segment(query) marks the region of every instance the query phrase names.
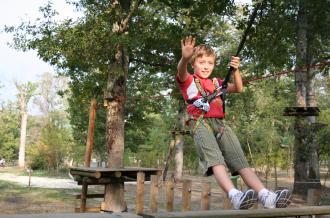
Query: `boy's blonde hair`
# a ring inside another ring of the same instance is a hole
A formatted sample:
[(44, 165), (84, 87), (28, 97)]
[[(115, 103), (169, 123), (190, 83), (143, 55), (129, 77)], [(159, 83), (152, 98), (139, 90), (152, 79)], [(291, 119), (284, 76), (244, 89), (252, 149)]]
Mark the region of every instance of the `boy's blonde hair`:
[(216, 54), (215, 52), (211, 47), (204, 44), (199, 44), (201, 45), (196, 46), (194, 53), (190, 60), (190, 62), (192, 65), (197, 57), (202, 57), (203, 55), (210, 56), (214, 56), (214, 60), (216, 61)]

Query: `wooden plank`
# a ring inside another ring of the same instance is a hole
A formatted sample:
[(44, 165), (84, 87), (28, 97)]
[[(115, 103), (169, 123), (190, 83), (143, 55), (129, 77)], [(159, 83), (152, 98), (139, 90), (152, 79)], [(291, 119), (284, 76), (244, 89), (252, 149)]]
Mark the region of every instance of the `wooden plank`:
[(70, 172), (71, 175), (75, 178), (76, 178), (75, 175), (82, 176), (86, 177), (99, 178), (101, 177), (101, 173), (97, 171), (94, 172), (90, 171), (80, 171), (71, 169)]
[(144, 188), (145, 174), (142, 172), (138, 172), (137, 177), (136, 194), (136, 214), (139, 214), (144, 212)]
[(223, 209), (228, 210), (228, 209), (232, 209), (232, 205), (227, 193), (222, 194), (224, 195), (223, 200)]
[(45, 214), (23, 214), (9, 215), (1, 214), (1, 218), (142, 218), (144, 217), (131, 213), (56, 213), (52, 214), (48, 213), (43, 213)]
[[(103, 185), (112, 183), (116, 183), (121, 182), (126, 180), (123, 178), (111, 177), (109, 178), (98, 178), (100, 179), (92, 178), (85, 178), (85, 182), (86, 181), (88, 185)], [(80, 178), (76, 180), (78, 183), (78, 185), (82, 185), (82, 179)], [(130, 179), (129, 181), (131, 181)]]
[(144, 218), (170, 218), (168, 217), (175, 218), (233, 218), (231, 217), (240, 218), (252, 218), (283, 217), (297, 216), (320, 215), (330, 215), (330, 206), (312, 206), (314, 207), (292, 208), (287, 208), (265, 209), (243, 210), (218, 210), (200, 211), (178, 212), (169, 212), (142, 214)]
[[(104, 194), (87, 194), (86, 197), (87, 199), (92, 198), (104, 198)], [(81, 194), (77, 194), (75, 197), (77, 198), (75, 199), (80, 199), (81, 198)]]
[(183, 180), (182, 195), (182, 211), (190, 211), (191, 209), (191, 195), (192, 185), (192, 181), (190, 180)]
[(99, 172), (103, 173), (120, 171), (121, 172), (137, 172), (141, 171), (146, 172), (157, 172), (162, 171), (161, 169), (153, 168), (134, 167), (116, 168), (112, 168), (94, 167), (70, 167), (71, 170), (74, 170), (84, 172)]
[(150, 206), (151, 212), (157, 212), (158, 206), (158, 182), (159, 178), (158, 175), (152, 175), (151, 177), (150, 194)]
[(151, 168), (141, 168), (137, 167), (121, 168), (102, 168), (96, 167), (98, 168), (84, 167), (70, 167), (70, 173), (76, 178), (80, 178), (77, 176), (87, 176), (93, 178), (98, 178), (121, 177), (126, 178), (127, 181), (134, 180), (136, 180), (138, 171), (139, 172), (144, 172), (145, 174), (145, 180), (149, 182), (151, 174), (152, 175), (160, 175), (162, 171), (161, 169)]
[[(100, 212), (100, 207), (85, 207), (85, 212)], [(75, 211), (76, 213), (80, 213), (81, 212), (81, 208), (75, 208)]]
[(210, 193), (211, 189), (211, 183), (207, 181), (203, 181), (202, 184), (201, 201), (201, 210), (209, 210), (210, 208), (210, 199), (211, 191)]
[(169, 179), (171, 180), (166, 181), (166, 211), (171, 212), (173, 211), (174, 205), (174, 183), (173, 179)]
[(83, 182), (81, 191), (80, 206), (80, 212), (83, 213), (86, 211), (86, 197), (88, 190), (88, 185), (84, 180)]
[(318, 107), (286, 107), (284, 110), (284, 116), (319, 116), (320, 111)]

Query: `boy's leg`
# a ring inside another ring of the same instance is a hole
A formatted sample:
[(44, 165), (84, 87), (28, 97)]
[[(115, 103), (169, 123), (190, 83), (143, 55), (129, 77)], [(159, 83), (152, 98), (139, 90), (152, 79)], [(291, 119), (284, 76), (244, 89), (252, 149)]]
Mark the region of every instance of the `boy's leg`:
[(252, 207), (257, 201), (257, 193), (253, 190), (248, 190), (244, 193), (236, 189), (233, 184), (229, 177), (225, 166), (223, 165), (216, 165), (212, 167), (213, 174), (219, 186), (228, 194), (234, 209), (248, 209)]
[(229, 177), (226, 169), (224, 165), (215, 165), (217, 166), (213, 166), (212, 168), (214, 176), (218, 185), (227, 193), (234, 188), (235, 188), (233, 184), (233, 183)]
[(253, 171), (249, 168), (247, 168), (239, 170), (239, 173), (246, 184), (257, 192), (258, 192), (259, 198), (263, 207), (268, 208), (284, 208), (288, 206), (291, 202), (291, 197), (292, 193), (289, 189), (277, 190), (275, 193), (270, 191), (266, 189), (260, 180)]
[(251, 168), (243, 168), (238, 171), (243, 180), (247, 186), (253, 189), (257, 192), (259, 193), (261, 190), (265, 188), (261, 181), (260, 180), (257, 176), (252, 170)]
[(239, 172), (246, 184), (257, 192), (263, 207), (267, 208), (284, 207), (288, 206), (291, 201), (291, 192), (287, 189), (281, 192), (274, 193), (266, 189), (260, 180), (257, 176), (249, 167), (236, 134), (232, 131), (230, 127), (225, 126), (225, 131), (222, 137), (220, 138), (219, 143), (228, 167), (230, 168), (232, 172)]

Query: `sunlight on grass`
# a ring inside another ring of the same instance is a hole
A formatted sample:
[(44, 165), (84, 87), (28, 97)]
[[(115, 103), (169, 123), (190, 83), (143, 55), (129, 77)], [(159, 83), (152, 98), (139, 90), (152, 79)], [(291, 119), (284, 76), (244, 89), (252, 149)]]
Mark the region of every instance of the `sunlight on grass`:
[(2, 201), (11, 200), (7, 198), (12, 198), (13, 196), (24, 199), (27, 201), (43, 200), (44, 201), (63, 201), (72, 202), (74, 198), (73, 195), (77, 193), (77, 190), (65, 189), (50, 189), (38, 188), (22, 186), (18, 184), (13, 182), (9, 182), (0, 180), (0, 201)]

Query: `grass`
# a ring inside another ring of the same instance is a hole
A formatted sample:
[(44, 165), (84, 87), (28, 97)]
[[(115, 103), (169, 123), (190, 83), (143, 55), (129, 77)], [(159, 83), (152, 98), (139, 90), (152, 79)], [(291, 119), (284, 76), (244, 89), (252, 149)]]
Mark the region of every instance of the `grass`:
[(0, 180), (0, 213), (3, 214), (30, 213), (37, 213), (60, 212), (72, 212), (75, 204), (74, 197), (73, 195), (80, 191), (69, 189), (49, 189), (29, 187), (23, 186), (19, 184)]
[(4, 201), (8, 200), (8, 196), (9, 197), (15, 196), (20, 198), (24, 198), (28, 200), (33, 200), (36, 198), (39, 200), (45, 200), (68, 201), (72, 201), (73, 197), (73, 194), (76, 193), (76, 190), (68, 189), (50, 189), (40, 188), (30, 187), (30, 188), (13, 182), (9, 182), (0, 180), (0, 201)]

